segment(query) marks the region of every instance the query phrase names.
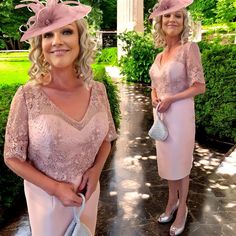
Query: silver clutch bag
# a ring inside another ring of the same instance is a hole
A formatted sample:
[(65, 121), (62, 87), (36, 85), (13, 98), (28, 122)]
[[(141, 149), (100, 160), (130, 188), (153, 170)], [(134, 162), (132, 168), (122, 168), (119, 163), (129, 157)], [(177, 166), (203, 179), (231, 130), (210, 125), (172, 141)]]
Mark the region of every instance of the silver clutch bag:
[(64, 236), (92, 236), (92, 234), (87, 226), (80, 221), (80, 217), (84, 209), (85, 205), (85, 198), (83, 194), (79, 193), (83, 201), (81, 206), (79, 209), (75, 207), (73, 208), (74, 216), (65, 233)]
[(158, 141), (165, 141), (167, 139), (168, 135), (168, 130), (165, 124), (161, 118), (160, 119), (160, 115), (158, 111), (156, 109), (157, 115), (156, 120), (154, 122), (151, 128), (148, 133), (150, 137)]

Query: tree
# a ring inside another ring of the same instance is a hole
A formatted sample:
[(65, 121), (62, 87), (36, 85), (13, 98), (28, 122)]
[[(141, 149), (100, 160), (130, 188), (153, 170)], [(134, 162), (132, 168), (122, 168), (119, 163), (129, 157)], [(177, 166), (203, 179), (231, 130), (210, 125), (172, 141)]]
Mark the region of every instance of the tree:
[(149, 15), (151, 13), (150, 10), (151, 12), (154, 6), (157, 2), (157, 0), (144, 0), (144, 13), (145, 15)]
[(199, 20), (203, 22), (203, 24), (225, 23), (229, 22), (234, 21), (236, 17), (236, 4), (235, 0), (195, 0), (194, 2), (189, 8), (192, 15), (195, 20)]
[(102, 10), (103, 14), (103, 20), (101, 25), (101, 29), (105, 29), (114, 30), (117, 28), (117, 0), (101, 0), (100, 3), (100, 9)]
[(215, 22), (216, 12), (215, 14), (216, 5), (217, 1), (213, 0), (195, 0), (190, 6), (189, 8), (191, 13), (194, 20), (202, 21), (204, 25), (205, 24), (211, 24)]
[(4, 0), (0, 5), (0, 19), (1, 23), (0, 28), (0, 48), (3, 49), (17, 49), (21, 48), (23, 44), (20, 44), (18, 40), (20, 38), (20, 34), (19, 29), (20, 25), (26, 23), (26, 19), (28, 19), (29, 15), (29, 13), (27, 9), (20, 9), (16, 10), (15, 11), (14, 6), (20, 3), (20, 0)]
[(236, 4), (235, 0), (218, 0), (216, 7), (216, 12), (215, 10), (217, 22), (232, 22), (236, 20)]

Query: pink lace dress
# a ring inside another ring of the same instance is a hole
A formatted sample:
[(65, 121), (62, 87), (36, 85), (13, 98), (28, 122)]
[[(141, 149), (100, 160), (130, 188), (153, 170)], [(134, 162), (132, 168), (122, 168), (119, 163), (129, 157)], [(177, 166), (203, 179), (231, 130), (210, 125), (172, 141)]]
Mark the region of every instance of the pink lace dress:
[[(93, 165), (96, 156), (101, 145), (104, 140), (110, 141), (115, 140), (117, 136), (109, 105), (105, 88), (103, 84), (98, 82), (93, 81), (91, 85), (91, 92), (89, 105), (85, 114), (81, 121), (77, 121), (69, 117), (52, 102), (43, 91), (40, 86), (29, 83), (19, 88), (14, 97), (12, 102), (7, 125), (6, 130), (4, 154), (4, 158), (9, 158), (16, 157), (23, 161), (28, 161), (39, 170), (49, 177), (59, 181), (71, 182), (76, 186), (80, 185), (81, 178), (84, 172)], [(25, 190), (30, 219), (32, 230), (32, 234), (41, 236), (62, 235), (66, 227), (72, 218), (72, 210), (63, 206), (55, 197), (51, 196), (36, 186), (26, 181), (25, 182)], [(85, 217), (90, 225), (92, 220), (91, 232), (95, 230), (96, 220), (96, 210), (99, 194), (99, 185), (97, 190), (86, 204)]]
[[(186, 98), (172, 103), (168, 110), (161, 115), (168, 128), (169, 135), (166, 141), (162, 142), (157, 141), (156, 144), (157, 153), (158, 171), (161, 178), (172, 180), (176, 180), (181, 179), (190, 174), (192, 165), (194, 144), (195, 140), (195, 123), (194, 100), (193, 98)], [(197, 43), (188, 42), (178, 48), (176, 54), (172, 59), (161, 65), (160, 60), (161, 62), (162, 53), (158, 54), (153, 64), (150, 69), (150, 75), (152, 84), (152, 88), (155, 88), (157, 92), (157, 96), (161, 99), (173, 94), (176, 94), (187, 89), (196, 82), (205, 83), (204, 78), (199, 49)], [(155, 118), (155, 112), (154, 114), (154, 120)]]

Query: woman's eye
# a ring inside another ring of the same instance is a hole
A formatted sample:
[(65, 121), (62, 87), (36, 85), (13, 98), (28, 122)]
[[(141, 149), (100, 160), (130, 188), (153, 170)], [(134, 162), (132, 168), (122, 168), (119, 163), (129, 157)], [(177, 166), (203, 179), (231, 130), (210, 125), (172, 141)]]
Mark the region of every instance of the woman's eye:
[(53, 33), (51, 32), (47, 32), (49, 33), (45, 33), (43, 36), (43, 38), (49, 38), (53, 36)]
[(164, 17), (169, 18), (170, 16), (170, 14), (166, 14), (165, 16), (164, 14)]
[(63, 30), (63, 35), (70, 35), (74, 32), (70, 29), (67, 29)]

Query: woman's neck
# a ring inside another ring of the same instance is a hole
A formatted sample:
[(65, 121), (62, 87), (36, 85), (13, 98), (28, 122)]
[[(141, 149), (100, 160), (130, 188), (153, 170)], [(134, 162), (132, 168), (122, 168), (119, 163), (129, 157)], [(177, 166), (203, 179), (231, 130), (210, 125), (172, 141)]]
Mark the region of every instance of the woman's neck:
[(53, 68), (51, 71), (52, 80), (51, 84), (52, 82), (53, 87), (64, 90), (70, 90), (78, 87), (82, 85), (83, 85), (83, 80), (82, 78), (78, 78), (78, 76), (74, 70), (72, 69), (74, 68), (63, 68), (59, 69), (57, 68)]
[(179, 38), (180, 37), (176, 38), (166, 38), (166, 48), (169, 52), (170, 51), (175, 48), (181, 44), (181, 42)]

